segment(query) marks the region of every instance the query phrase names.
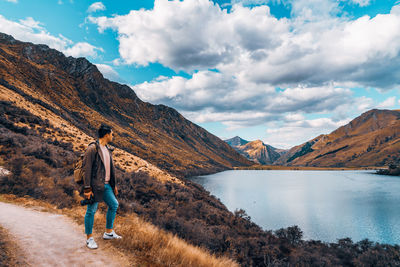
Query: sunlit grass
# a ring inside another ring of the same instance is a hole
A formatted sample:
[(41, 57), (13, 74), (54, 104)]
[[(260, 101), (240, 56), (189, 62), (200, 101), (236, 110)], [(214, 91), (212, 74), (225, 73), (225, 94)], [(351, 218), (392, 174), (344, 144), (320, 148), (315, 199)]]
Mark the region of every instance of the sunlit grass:
[[(178, 266), (185, 267), (189, 266), (220, 267), (239, 266), (236, 262), (226, 257), (218, 257), (210, 253), (207, 249), (198, 247), (190, 244), (176, 236), (161, 229), (142, 219), (135, 214), (121, 215), (117, 214), (114, 225), (114, 230), (124, 238), (121, 240), (111, 240), (110, 244), (122, 252), (138, 266)], [(86, 211), (86, 207), (76, 206), (72, 208), (57, 209), (57, 207), (46, 202), (28, 197), (18, 197), (8, 194), (1, 194), (0, 201), (7, 202), (24, 206), (37, 207), (42, 211), (54, 212), (64, 214), (75, 220), (82, 228), (82, 235), (85, 236), (84, 231), (84, 216)], [(95, 215), (95, 221), (93, 233), (97, 238), (101, 236), (104, 231), (104, 227), (106, 223), (106, 215), (107, 207), (104, 203), (100, 203), (98, 210)]]

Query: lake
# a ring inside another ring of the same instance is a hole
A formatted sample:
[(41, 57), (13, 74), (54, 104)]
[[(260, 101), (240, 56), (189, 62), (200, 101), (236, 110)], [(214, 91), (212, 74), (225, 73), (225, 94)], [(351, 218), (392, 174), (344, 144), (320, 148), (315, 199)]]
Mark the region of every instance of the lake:
[(275, 230), (295, 225), (299, 226), (303, 232), (303, 239), (307, 240), (311, 239), (329, 242), (337, 242), (338, 238), (350, 237), (355, 243), (366, 238), (376, 242), (392, 244), (400, 244), (400, 177), (396, 177), (377, 175), (372, 171), (319, 171), (265, 170), (233, 170), (206, 176), (192, 177), (191, 180), (200, 184), (213, 195), (221, 200), (229, 210), (244, 209), (254, 222), (266, 230)]

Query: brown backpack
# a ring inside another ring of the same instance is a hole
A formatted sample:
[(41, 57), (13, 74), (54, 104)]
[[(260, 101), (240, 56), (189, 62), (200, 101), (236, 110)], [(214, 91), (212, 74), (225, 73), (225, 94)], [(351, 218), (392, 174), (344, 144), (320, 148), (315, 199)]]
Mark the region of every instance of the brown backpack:
[[(74, 180), (78, 185), (82, 185), (83, 183), (84, 176), (85, 174), (83, 166), (83, 159), (87, 149), (89, 148), (86, 148), (85, 152), (81, 153), (80, 155), (76, 161), (74, 167)], [(96, 152), (97, 150), (97, 146), (96, 142), (93, 142), (89, 144), (88, 147), (92, 144), (96, 144)]]

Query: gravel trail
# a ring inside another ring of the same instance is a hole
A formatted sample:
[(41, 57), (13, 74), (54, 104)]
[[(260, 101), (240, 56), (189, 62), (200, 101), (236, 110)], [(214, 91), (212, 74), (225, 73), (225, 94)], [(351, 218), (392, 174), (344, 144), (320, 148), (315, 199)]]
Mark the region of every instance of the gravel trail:
[(8, 203), (0, 202), (0, 225), (7, 229), (11, 236), (21, 249), (21, 252), (31, 266), (127, 266), (128, 262), (123, 256), (110, 252), (106, 242), (118, 242), (117, 240), (107, 241), (102, 239), (100, 234), (95, 234), (95, 240), (99, 246), (99, 249), (91, 250), (86, 247), (86, 237), (83, 227), (78, 225), (71, 219), (63, 215), (40, 211)]

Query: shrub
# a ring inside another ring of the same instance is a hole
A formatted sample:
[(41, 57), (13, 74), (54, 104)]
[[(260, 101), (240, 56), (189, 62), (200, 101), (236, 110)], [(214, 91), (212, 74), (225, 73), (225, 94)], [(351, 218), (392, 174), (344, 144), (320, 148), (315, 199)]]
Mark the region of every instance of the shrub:
[(286, 240), (292, 245), (297, 245), (301, 243), (303, 235), (303, 233), (300, 228), (296, 225), (284, 229), (284, 228), (274, 231), (277, 236), (278, 237)]

